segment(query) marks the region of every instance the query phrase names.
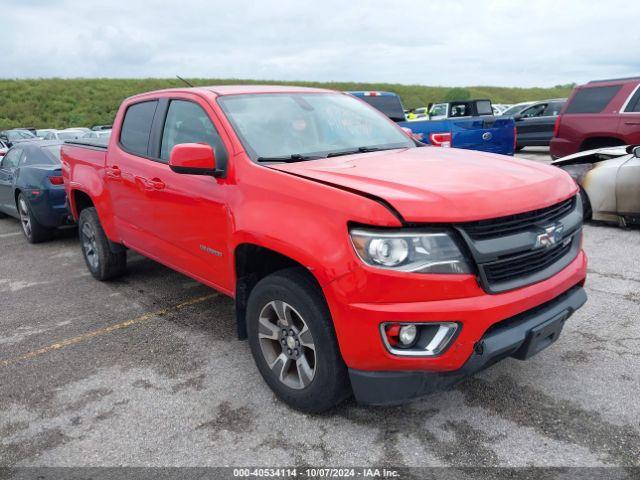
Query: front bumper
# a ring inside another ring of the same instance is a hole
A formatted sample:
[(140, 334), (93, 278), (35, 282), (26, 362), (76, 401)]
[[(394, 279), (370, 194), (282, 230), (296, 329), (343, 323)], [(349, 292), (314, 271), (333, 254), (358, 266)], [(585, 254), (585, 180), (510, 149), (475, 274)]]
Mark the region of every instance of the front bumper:
[[(552, 301), (574, 287), (585, 281), (587, 261), (585, 255), (581, 250), (575, 259), (562, 270), (546, 280), (514, 290), (495, 294), (488, 294), (481, 288), (474, 275), (421, 275), (391, 274), (378, 270), (360, 268), (323, 287), (332, 316), (342, 357), (349, 368), (364, 371), (429, 371), (438, 372), (460, 370), (472, 355), (477, 342), (495, 324), (516, 316)], [(386, 322), (455, 322), (461, 325), (461, 329), (449, 347), (440, 355), (429, 357), (402, 357), (391, 354), (384, 346), (380, 333), (380, 325)]]
[(450, 387), (459, 381), (507, 357), (512, 357), (524, 360), (535, 354), (556, 340), (565, 321), (587, 301), (586, 291), (580, 286), (575, 286), (558, 297), (542, 305), (498, 323), (491, 327), (475, 345), (473, 353), (459, 370), (444, 372), (406, 371), (366, 371), (349, 369), (352, 388), (357, 401), (364, 404), (385, 406), (401, 404), (432, 392)]

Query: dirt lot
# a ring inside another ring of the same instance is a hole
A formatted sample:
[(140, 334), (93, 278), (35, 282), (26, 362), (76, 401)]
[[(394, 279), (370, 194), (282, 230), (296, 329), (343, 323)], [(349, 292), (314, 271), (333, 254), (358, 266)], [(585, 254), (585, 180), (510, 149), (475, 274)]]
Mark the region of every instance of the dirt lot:
[[(140, 256), (130, 255), (128, 276), (116, 282), (98, 283), (89, 276), (72, 232), (49, 243), (33, 246), (23, 240), (17, 220), (1, 219), (0, 228), (0, 465), (113, 466), (247, 465), (278, 466), (297, 464), (326, 465), (522, 465), (640, 465), (640, 231), (597, 225), (585, 226), (585, 247), (590, 258), (587, 305), (568, 321), (560, 341), (527, 363), (509, 359), (447, 392), (436, 394), (405, 407), (390, 409), (362, 408), (350, 402), (323, 416), (302, 415), (278, 403), (260, 378), (246, 343), (235, 339), (232, 302), (209, 289)], [(524, 156), (545, 162), (546, 152), (524, 152)]]

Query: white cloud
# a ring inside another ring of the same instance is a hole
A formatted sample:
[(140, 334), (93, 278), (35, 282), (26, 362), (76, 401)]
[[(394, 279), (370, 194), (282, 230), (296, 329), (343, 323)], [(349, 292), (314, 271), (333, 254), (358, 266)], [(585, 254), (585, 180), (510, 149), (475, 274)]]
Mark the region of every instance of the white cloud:
[(91, 2), (84, 0), (3, 0), (3, 20), (0, 30), (0, 43), (3, 53), (0, 65), (0, 77), (171, 77), (177, 74), (187, 77), (225, 77), (294, 80), (376, 81), (433, 85), (479, 85), (544, 86), (599, 78), (640, 74), (640, 60), (634, 48), (640, 43), (640, 31), (626, 21), (640, 17), (640, 3), (617, 0), (596, 3), (577, 0), (540, 0), (525, 3), (506, 0), (427, 1), (333, 0), (266, 0), (258, 1), (182, 0), (178, 1), (122, 0)]

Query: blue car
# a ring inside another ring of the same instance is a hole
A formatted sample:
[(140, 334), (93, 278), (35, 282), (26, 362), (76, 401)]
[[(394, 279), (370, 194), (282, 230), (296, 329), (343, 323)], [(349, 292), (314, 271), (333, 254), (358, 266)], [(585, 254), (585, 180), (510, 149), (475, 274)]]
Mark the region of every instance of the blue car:
[(494, 117), (490, 100), (472, 100), (449, 103), (452, 107), (446, 117), (437, 120), (421, 119), (409, 121), (405, 118), (404, 107), (400, 98), (396, 93), (379, 91), (354, 91), (349, 93), (359, 98), (388, 116), (392, 120), (411, 132), (416, 139), (424, 143), (440, 147), (451, 147), (475, 150), (507, 155), (514, 155), (516, 135), (514, 119), (508, 117)]
[(66, 195), (61, 174), (60, 151), (62, 142), (56, 141), (16, 143), (4, 156), (0, 164), (0, 216), (11, 216), (20, 220), (24, 235), (30, 243), (37, 243), (50, 239), (56, 228), (72, 223), (66, 203)]

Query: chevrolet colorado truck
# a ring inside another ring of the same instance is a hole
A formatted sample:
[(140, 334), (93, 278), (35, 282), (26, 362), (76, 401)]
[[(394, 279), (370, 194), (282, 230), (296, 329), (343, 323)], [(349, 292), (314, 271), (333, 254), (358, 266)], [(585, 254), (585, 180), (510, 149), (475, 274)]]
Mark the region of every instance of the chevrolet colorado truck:
[(401, 126), (411, 132), (416, 139), (424, 143), (440, 147), (451, 147), (483, 151), (507, 155), (513, 155), (516, 147), (516, 129), (514, 120), (509, 117), (494, 117), (490, 100), (474, 100), (455, 102), (444, 104), (447, 108), (442, 115), (422, 119), (406, 120), (404, 114), (404, 107), (399, 96), (393, 92), (375, 91), (353, 91), (349, 93), (357, 97), (379, 110)]
[(582, 208), (578, 188), (568, 174), (551, 166), (473, 151), (429, 147), (418, 142), (380, 112), (349, 94), (319, 89), (267, 86), (221, 86), (148, 92), (125, 100), (118, 111), (109, 144), (79, 140), (68, 142), (62, 148), (63, 177), (73, 215), (77, 219), (82, 253), (90, 273), (100, 281), (125, 273), (127, 250), (136, 251), (234, 298), (238, 335), (248, 340), (259, 373), (279, 398), (296, 409), (313, 413), (329, 409), (353, 393), (359, 402), (376, 405), (396, 405), (447, 386), (504, 358), (527, 359), (556, 341), (567, 319), (585, 302), (586, 257), (582, 249)]

